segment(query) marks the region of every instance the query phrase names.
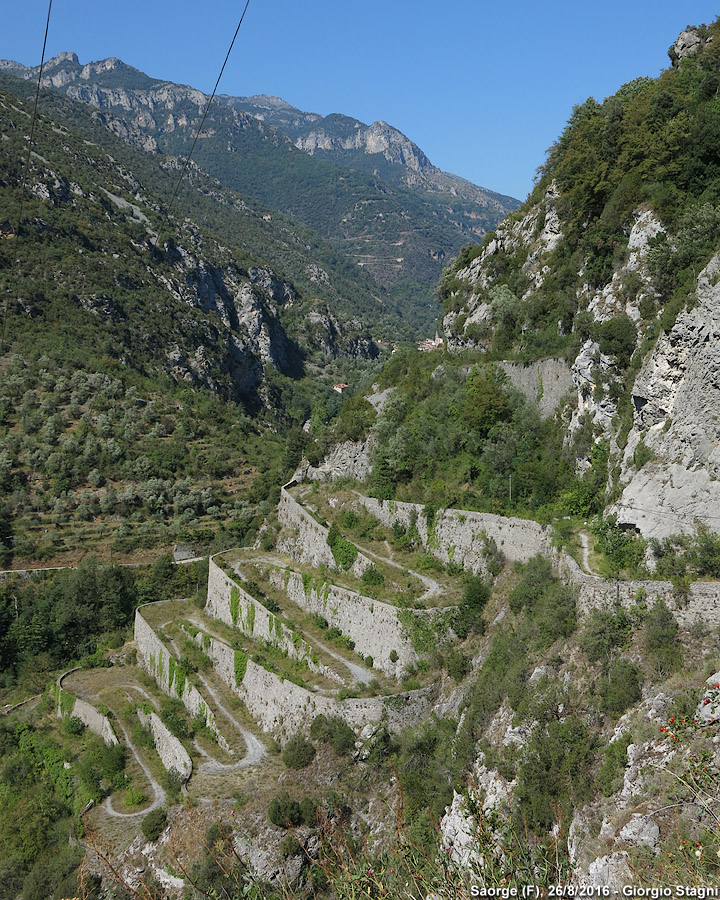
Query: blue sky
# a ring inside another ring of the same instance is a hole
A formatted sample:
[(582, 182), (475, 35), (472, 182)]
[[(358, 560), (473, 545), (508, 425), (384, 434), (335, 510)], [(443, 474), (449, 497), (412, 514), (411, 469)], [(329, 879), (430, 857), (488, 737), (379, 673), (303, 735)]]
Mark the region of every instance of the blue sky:
[[(250, 8), (219, 90), (236, 95), (274, 93), (301, 108), (322, 113), (341, 112), (368, 122), (383, 118), (413, 139), (437, 165), (489, 188), (523, 199), (531, 188), (535, 170), (563, 128), (574, 104), (593, 96), (600, 100), (634, 77), (657, 74), (669, 64), (666, 49), (685, 25), (711, 22), (720, 12), (720, 4), (697, 0), (606, 0), (602, 5), (572, 2), (487, 2), (483, 0), (372, 0), (250, 0)], [(47, 55), (74, 49), (82, 62), (116, 56), (152, 75), (211, 91), (244, 2), (221, 0), (199, 4), (180, 0), (123, 0), (122, 4), (90, 0), (54, 0)], [(11, 4), (6, 0), (0, 13), (0, 57), (35, 65), (39, 61), (48, 0), (28, 0)]]

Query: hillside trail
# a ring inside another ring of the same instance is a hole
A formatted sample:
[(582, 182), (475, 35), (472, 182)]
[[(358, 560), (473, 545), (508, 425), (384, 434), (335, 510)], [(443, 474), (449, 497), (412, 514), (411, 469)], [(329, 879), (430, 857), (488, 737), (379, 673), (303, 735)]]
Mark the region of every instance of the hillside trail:
[(111, 796), (106, 797), (104, 808), (108, 815), (115, 818), (130, 818), (147, 815), (151, 811), (165, 805), (167, 797), (166, 792), (154, 777), (149, 768), (141, 758), (127, 731), (116, 715), (115, 723), (122, 733), (126, 743), (146, 777), (156, 795), (152, 805), (138, 812), (122, 813), (117, 811), (112, 807)]
[(595, 575), (590, 566), (589, 559), (589, 542), (587, 534), (584, 532), (580, 532), (579, 535), (582, 547), (583, 554), (582, 555), (584, 569), (588, 574)]
[[(323, 650), (349, 670), (356, 681), (368, 684), (372, 681), (375, 676), (364, 666), (347, 659), (344, 656), (327, 645), (327, 643), (322, 643)], [(279, 566), (279, 559), (268, 556), (253, 556), (253, 561), (263, 562), (270, 565)]]
[[(214, 761), (201, 763), (201, 771), (212, 773), (215, 769), (216, 773), (240, 769), (256, 765), (267, 755), (267, 748), (253, 733), (240, 723), (233, 713), (229, 711), (218, 696), (217, 693), (200, 672), (196, 672), (195, 675), (201, 683), (203, 688), (212, 699), (218, 709), (228, 721), (232, 723), (243, 738), (246, 748), (246, 752), (243, 758), (235, 763), (225, 764)], [(173, 639), (168, 637), (169, 642), (177, 657), (180, 658), (181, 652), (177, 644)], [(191, 613), (188, 617), (192, 624), (203, 629), (204, 624)], [(159, 626), (164, 629), (173, 620), (168, 620)]]
[[(389, 565), (401, 571), (406, 571), (417, 578), (426, 588), (425, 593), (418, 598), (418, 602), (425, 602), (440, 595), (442, 591), (441, 585), (433, 579), (426, 575), (417, 572), (397, 562), (389, 556), (384, 556), (366, 548), (361, 546), (360, 548), (364, 554)], [(352, 492), (359, 498), (364, 499), (360, 492), (353, 490)]]

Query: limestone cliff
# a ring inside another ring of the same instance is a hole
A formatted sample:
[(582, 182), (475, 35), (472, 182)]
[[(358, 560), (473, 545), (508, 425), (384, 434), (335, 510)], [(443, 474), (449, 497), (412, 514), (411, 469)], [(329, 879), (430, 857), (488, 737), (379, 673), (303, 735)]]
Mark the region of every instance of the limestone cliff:
[[(571, 374), (571, 398), (559, 412), (569, 449), (582, 432), (610, 446), (605, 501), (621, 525), (632, 526), (648, 538), (693, 531), (700, 523), (718, 529), (718, 375), (720, 360), (716, 340), (720, 302), (718, 248), (720, 244), (720, 207), (709, 197), (715, 174), (709, 160), (705, 124), (717, 85), (718, 23), (685, 30), (668, 51), (673, 65), (657, 79), (637, 78), (601, 104), (591, 98), (574, 110), (565, 132), (551, 149), (532, 196), (477, 247), (466, 247), (444, 275), (439, 289), (444, 302), (443, 323), (450, 351), (481, 350), (514, 362), (502, 364), (526, 392), (531, 381), (518, 367), (518, 359), (531, 368), (546, 365), (550, 357), (565, 357)], [(577, 472), (587, 468), (588, 443), (578, 453)], [(643, 148), (630, 155), (626, 147), (639, 140)], [(675, 160), (672, 173), (666, 168), (669, 153)]]
[[(716, 255), (697, 278), (696, 305), (680, 314), (670, 331), (662, 335), (638, 374), (632, 389), (633, 423), (623, 457), (621, 478), (626, 485), (615, 507), (619, 522), (635, 525), (645, 536), (658, 537), (693, 530), (699, 521), (714, 529), (718, 528), (720, 504), (720, 355), (718, 347), (720, 328), (720, 255)], [(636, 450), (642, 441), (653, 456), (638, 469), (633, 460)]]

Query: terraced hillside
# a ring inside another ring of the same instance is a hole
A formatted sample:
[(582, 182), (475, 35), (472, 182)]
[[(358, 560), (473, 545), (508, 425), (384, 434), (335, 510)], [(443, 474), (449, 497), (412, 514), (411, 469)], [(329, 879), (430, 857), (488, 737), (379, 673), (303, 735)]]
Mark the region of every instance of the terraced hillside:
[[(467, 848), (484, 826), (476, 811), (494, 816), (497, 847), (502, 847), (521, 815), (534, 833), (536, 862), (552, 847), (556, 857), (548, 876), (579, 884), (649, 883), (665, 871), (666, 860), (648, 853), (681, 827), (697, 842), (711, 842), (712, 811), (699, 813), (686, 769), (696, 757), (715, 767), (714, 735), (720, 706), (712, 683), (703, 694), (703, 679), (719, 668), (717, 645), (697, 637), (720, 625), (720, 584), (695, 581), (683, 594), (669, 581), (608, 581), (588, 571), (588, 555), (576, 559), (553, 545), (551, 530), (529, 520), (371, 499), (356, 484), (293, 481), (282, 488), (276, 521), (267, 521), (276, 548), (231, 550), (210, 557), (206, 601), (167, 600), (145, 604), (136, 610), (133, 642), (111, 657), (112, 668), (73, 670), (59, 679), (57, 713), (127, 748), (126, 781), (86, 816), (86, 826), (109, 843), (121, 877), (137, 888), (147, 864), (170, 893), (181, 890), (193, 873), (204, 827), (218, 819), (236, 835), (256, 877), (275, 883), (310, 884), (337, 820), (339, 797), (360, 848), (394, 847), (397, 809), (411, 845), (432, 849), (436, 827), (460, 870), (479, 865)], [(288, 825), (276, 811), (281, 798), (298, 803), (302, 795), (313, 815), (292, 825), (298, 846), (288, 854)], [(159, 842), (147, 844), (137, 833), (150, 810), (168, 809), (168, 823)]]

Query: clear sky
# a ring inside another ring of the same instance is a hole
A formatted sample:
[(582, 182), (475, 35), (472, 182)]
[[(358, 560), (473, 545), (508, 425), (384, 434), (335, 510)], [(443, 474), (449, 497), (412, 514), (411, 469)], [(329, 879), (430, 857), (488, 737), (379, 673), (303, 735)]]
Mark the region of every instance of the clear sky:
[[(325, 114), (339, 111), (368, 123), (381, 118), (401, 130), (424, 150), (435, 165), (489, 188), (524, 199), (546, 151), (561, 132), (574, 104), (593, 96), (600, 100), (637, 75), (656, 75), (670, 63), (665, 51), (687, 24), (710, 23), (720, 12), (720, 3), (701, 0), (606, 0), (602, 3), (512, 0), (361, 0), (252, 0), (219, 91), (235, 95), (274, 94), (301, 108)], [(54, 0), (47, 55), (74, 49), (82, 63), (114, 55), (152, 75), (211, 91), (245, 0), (196, 3), (185, 0)], [(0, 11), (0, 56), (29, 64), (39, 63), (48, 0), (3, 1)]]

